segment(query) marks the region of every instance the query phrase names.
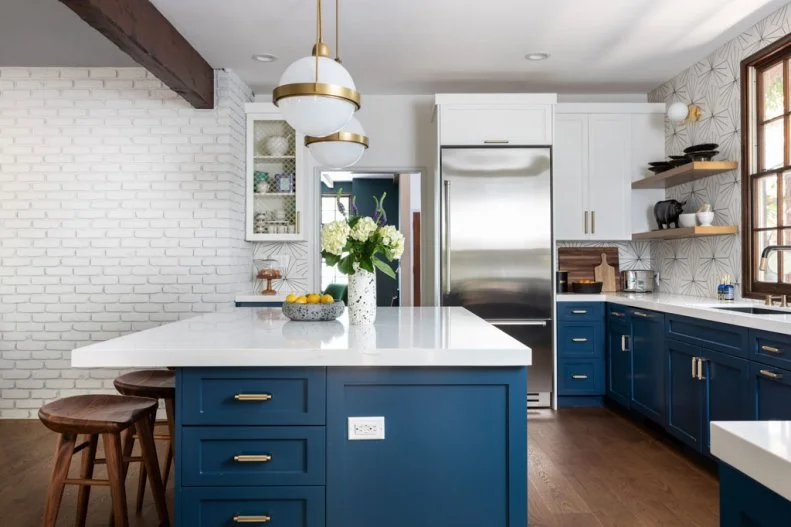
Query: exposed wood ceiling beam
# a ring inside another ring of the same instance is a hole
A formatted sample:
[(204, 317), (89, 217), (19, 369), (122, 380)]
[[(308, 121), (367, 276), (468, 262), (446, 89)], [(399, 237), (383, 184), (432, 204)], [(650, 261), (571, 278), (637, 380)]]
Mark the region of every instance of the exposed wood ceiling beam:
[(149, 0), (59, 0), (91, 26), (103, 34), (137, 62), (147, 69), (173, 90), (178, 93), (196, 108), (209, 109), (214, 108), (214, 73), (212, 68), (205, 60), (157, 9)]

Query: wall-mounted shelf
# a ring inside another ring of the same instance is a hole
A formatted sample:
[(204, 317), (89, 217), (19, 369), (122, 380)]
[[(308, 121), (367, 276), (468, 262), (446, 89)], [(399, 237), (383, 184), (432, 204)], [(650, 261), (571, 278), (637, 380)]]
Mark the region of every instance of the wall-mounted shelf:
[(733, 225), (727, 226), (701, 226), (685, 228), (666, 229), (640, 233), (634, 233), (631, 240), (663, 240), (723, 235), (736, 234), (739, 226)]
[(738, 164), (734, 161), (696, 161), (635, 181), (632, 182), (632, 189), (646, 189), (665, 188), (690, 182), (699, 179), (737, 169)]

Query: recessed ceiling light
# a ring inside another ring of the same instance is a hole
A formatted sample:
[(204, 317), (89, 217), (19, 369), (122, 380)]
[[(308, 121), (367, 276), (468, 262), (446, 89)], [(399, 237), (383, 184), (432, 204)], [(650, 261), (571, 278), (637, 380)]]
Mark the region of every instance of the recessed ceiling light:
[(542, 61), (547, 59), (550, 57), (549, 53), (541, 52), (536, 52), (532, 53), (529, 53), (525, 55), (525, 59), (532, 61)]
[(268, 63), (274, 62), (278, 60), (278, 57), (274, 55), (270, 54), (253, 54), (252, 59), (259, 62)]

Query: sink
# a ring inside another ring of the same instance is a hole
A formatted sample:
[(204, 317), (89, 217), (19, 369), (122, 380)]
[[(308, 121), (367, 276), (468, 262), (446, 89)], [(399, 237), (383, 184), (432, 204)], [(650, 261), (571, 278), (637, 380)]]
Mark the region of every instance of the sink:
[(748, 307), (717, 307), (714, 309), (729, 311), (751, 314), (760, 315), (787, 315), (791, 314), (791, 311), (780, 310), (768, 308), (758, 307), (754, 307), (750, 306)]

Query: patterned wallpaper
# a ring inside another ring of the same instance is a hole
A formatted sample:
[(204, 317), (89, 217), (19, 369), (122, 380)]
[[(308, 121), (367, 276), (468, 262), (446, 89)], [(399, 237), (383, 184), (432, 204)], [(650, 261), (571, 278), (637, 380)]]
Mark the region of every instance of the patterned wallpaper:
[[(715, 159), (740, 161), (741, 134), (740, 89), (740, 61), (791, 31), (791, 13), (786, 5), (714, 52), (649, 93), (648, 102), (675, 102), (694, 103), (702, 108), (702, 116), (697, 123), (679, 124), (666, 121), (666, 151), (668, 155), (679, 154), (689, 145), (709, 142), (718, 143), (720, 153)], [(704, 297), (715, 297), (720, 276), (731, 275), (736, 281), (738, 295), (741, 281), (741, 235), (732, 235), (707, 238), (655, 242), (654, 253), (657, 260), (655, 268), (660, 272), (660, 291)], [(701, 203), (710, 203), (715, 213), (714, 225), (741, 225), (741, 169), (667, 189), (667, 197), (681, 201), (687, 200), (686, 212), (694, 212)]]
[(310, 271), (308, 263), (308, 251), (311, 246), (308, 242), (260, 242), (253, 245), (253, 255), (251, 283), (254, 292), (260, 292), (265, 287), (265, 280), (255, 279), (259, 268), (266, 267), (266, 260), (275, 256), (284, 256), (287, 262), (282, 270), (282, 280), (273, 280), (273, 288), (279, 292), (287, 294), (291, 292), (302, 294), (308, 289), (309, 275)]

